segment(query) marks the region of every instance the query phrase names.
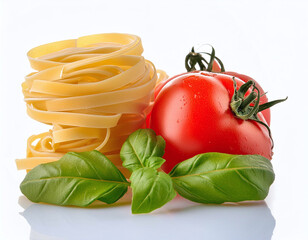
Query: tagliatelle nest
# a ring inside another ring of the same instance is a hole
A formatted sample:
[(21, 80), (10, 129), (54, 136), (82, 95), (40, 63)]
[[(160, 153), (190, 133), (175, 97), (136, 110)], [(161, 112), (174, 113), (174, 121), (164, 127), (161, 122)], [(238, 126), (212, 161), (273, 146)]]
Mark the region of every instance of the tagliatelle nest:
[[(25, 80), (22, 85), (23, 92), (29, 116), (38, 121), (52, 125), (52, 129), (48, 132), (31, 136), (28, 140), (26, 158), (16, 160), (18, 169), (31, 169), (39, 164), (59, 160), (65, 153), (73, 151), (77, 152), (94, 150), (98, 150), (107, 156), (121, 171), (125, 170), (121, 165), (119, 154), (120, 149), (127, 136), (144, 125), (145, 117), (150, 110), (154, 86), (161, 80), (166, 79), (166, 74), (162, 71), (157, 72), (153, 64), (141, 56), (143, 50), (140, 38), (134, 35), (112, 33), (114, 34), (101, 34), (85, 36), (77, 39), (67, 40), (51, 43), (34, 48), (27, 53), (31, 65), (36, 71), (26, 76)], [(129, 172), (122, 172), (127, 176)]]

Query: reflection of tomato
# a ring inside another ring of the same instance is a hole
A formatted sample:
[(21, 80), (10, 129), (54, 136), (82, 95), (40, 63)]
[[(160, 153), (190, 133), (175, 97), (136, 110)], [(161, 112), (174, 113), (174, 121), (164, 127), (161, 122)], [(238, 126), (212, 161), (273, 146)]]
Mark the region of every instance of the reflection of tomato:
[[(225, 74), (213, 73), (202, 71), (200, 72), (196, 71), (179, 75), (168, 82), (160, 91), (155, 101), (151, 116), (150, 126), (157, 134), (162, 136), (166, 141), (166, 148), (164, 157), (167, 161), (163, 166), (165, 171), (169, 172), (177, 163), (201, 153), (210, 152), (218, 152), (234, 154), (259, 154), (271, 160), (272, 154), (272, 142), (266, 127), (252, 120), (244, 120), (237, 118), (230, 108), (230, 104), (234, 91), (233, 78)], [(237, 89), (245, 83), (241, 80), (236, 78)], [(258, 116), (261, 121), (265, 121), (264, 117), (262, 113), (257, 113)], [(249, 89), (246, 95), (250, 93)]]

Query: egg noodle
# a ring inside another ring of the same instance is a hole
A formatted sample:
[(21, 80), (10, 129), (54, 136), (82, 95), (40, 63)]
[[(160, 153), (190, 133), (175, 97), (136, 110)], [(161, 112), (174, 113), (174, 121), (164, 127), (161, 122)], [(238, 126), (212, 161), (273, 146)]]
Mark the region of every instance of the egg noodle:
[(141, 41), (138, 36), (126, 34), (111, 33), (85, 36), (77, 39), (67, 40), (42, 45), (32, 49), (27, 53), (32, 68), (36, 70), (25, 77), (22, 88), (27, 108), (27, 112), (30, 117), (42, 123), (52, 125), (52, 129), (47, 132), (29, 137), (27, 144), (27, 158), (15, 160), (18, 168), (29, 170), (40, 164), (55, 161), (62, 157), (66, 153), (72, 151), (79, 152), (83, 151), (98, 150), (104, 154), (128, 177), (128, 172), (123, 168), (119, 155), (120, 148), (130, 133), (144, 126), (146, 114), (151, 110), (151, 103), (153, 96), (153, 89), (159, 81), (168, 78), (162, 70), (157, 73), (153, 64), (141, 56), (143, 49)]

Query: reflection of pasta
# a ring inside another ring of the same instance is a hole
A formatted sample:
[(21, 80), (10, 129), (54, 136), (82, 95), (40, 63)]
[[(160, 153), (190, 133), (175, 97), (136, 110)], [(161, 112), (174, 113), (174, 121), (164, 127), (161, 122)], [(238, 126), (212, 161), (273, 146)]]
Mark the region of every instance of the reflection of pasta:
[[(48, 132), (32, 136), (28, 139), (27, 152), (27, 158), (16, 160), (18, 169), (31, 169), (39, 164), (57, 160), (67, 152), (72, 151), (87, 151), (95, 149), (100, 151), (106, 155), (121, 169), (121, 162), (119, 158), (119, 151), (122, 144), (130, 133), (144, 125), (145, 116), (150, 109), (150, 103), (157, 80), (157, 73), (152, 63), (144, 59), (141, 55), (143, 50), (140, 38), (134, 35), (122, 34), (99, 34), (82, 37), (75, 40), (69, 40), (51, 43), (34, 48), (28, 52), (28, 57), (33, 68), (38, 71), (28, 75), (22, 86), (28, 113), (35, 120), (48, 124), (53, 125), (53, 129)], [(165, 73), (161, 72), (159, 79), (166, 78)]]

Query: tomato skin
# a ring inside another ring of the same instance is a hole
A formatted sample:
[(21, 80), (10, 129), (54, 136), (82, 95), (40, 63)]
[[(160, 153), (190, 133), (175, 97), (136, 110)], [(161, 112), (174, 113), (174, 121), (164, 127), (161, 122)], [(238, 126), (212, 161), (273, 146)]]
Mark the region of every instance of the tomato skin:
[[(162, 89), (158, 95), (153, 108), (151, 116), (150, 126), (157, 134), (162, 136), (166, 141), (165, 157), (166, 161), (162, 168), (168, 173), (177, 163), (201, 153), (212, 152), (218, 152), (234, 154), (259, 154), (271, 160), (272, 154), (272, 143), (267, 130), (263, 125), (251, 120), (246, 121), (235, 117), (229, 105), (234, 91), (232, 77), (224, 74), (205, 72), (192, 72), (178, 76), (167, 83)], [(237, 87), (239, 88), (244, 82), (236, 77)], [(262, 113), (258, 113), (258, 116), (262, 122), (265, 120)]]
[[(186, 74), (186, 72), (179, 74), (165, 80), (161, 82), (155, 87), (154, 94), (154, 100), (156, 99), (161, 90), (167, 83), (175, 78), (177, 78), (179, 76)], [(146, 120), (145, 128), (149, 128), (150, 126), (151, 112), (147, 115)]]

